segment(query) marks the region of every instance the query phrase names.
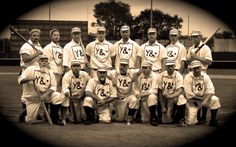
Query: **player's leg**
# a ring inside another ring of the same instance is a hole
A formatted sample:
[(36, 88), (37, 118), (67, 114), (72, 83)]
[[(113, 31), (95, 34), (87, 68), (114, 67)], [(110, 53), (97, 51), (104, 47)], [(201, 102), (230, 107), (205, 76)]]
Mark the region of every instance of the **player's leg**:
[(209, 103), (209, 107), (211, 110), (211, 117), (210, 121), (209, 126), (215, 127), (219, 125), (218, 124), (217, 119), (216, 120), (218, 110), (221, 106), (219, 98), (215, 96), (212, 96), (210, 101)]
[(136, 112), (138, 108), (137, 104), (138, 102), (137, 98), (133, 95), (132, 95), (128, 97), (127, 98), (128, 109), (127, 120), (127, 125), (130, 125), (134, 118), (135, 112)]
[(149, 95), (147, 99), (147, 106), (149, 107), (150, 115), (150, 124), (153, 126), (158, 126), (158, 122), (157, 111), (157, 96), (155, 95)]
[(85, 97), (84, 102), (83, 100), (83, 105), (86, 116), (86, 119), (84, 123), (86, 125), (91, 125), (92, 123), (93, 117), (92, 119), (93, 115), (93, 111), (94, 111), (92, 107), (93, 107), (94, 103), (94, 100), (90, 97)]

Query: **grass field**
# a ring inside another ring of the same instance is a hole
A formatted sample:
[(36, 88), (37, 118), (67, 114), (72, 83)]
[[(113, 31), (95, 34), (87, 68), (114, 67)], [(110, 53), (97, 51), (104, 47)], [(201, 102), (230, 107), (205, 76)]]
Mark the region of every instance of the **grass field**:
[[(209, 70), (209, 73), (215, 86), (216, 95), (221, 99), (222, 108), (220, 109), (218, 114), (219, 128), (212, 128), (207, 125), (202, 125), (183, 128), (176, 127), (175, 125), (165, 125), (161, 124), (157, 127), (153, 127), (148, 124), (135, 124), (128, 126), (122, 123), (102, 124), (97, 124), (86, 126), (83, 124), (68, 124), (64, 127), (60, 126), (50, 126), (45, 122), (28, 126), (28, 125), (18, 123), (18, 117), (21, 111), (20, 94), (21, 96), (21, 86), (17, 84), (17, 76), (16, 72), (20, 72), (20, 67), (0, 67), (0, 79), (2, 84), (0, 86), (0, 104), (1, 122), (3, 122), (1, 126), (1, 132), (9, 134), (2, 139), (10, 137), (14, 142), (6, 142), (9, 144), (14, 143), (35, 145), (39, 145), (41, 142), (57, 146), (114, 146), (112, 147), (121, 146), (165, 146), (169, 147), (174, 146), (192, 145), (191, 143), (198, 145), (209, 145), (215, 142), (219, 143), (224, 141), (225, 145), (231, 141), (235, 141), (227, 139), (225, 142), (225, 137), (231, 137), (227, 132), (235, 131), (235, 125), (229, 120), (235, 118), (236, 107), (236, 92), (234, 91), (236, 86), (236, 70)], [(208, 113), (208, 118), (210, 117), (210, 113)], [(29, 137), (33, 137), (34, 141)]]

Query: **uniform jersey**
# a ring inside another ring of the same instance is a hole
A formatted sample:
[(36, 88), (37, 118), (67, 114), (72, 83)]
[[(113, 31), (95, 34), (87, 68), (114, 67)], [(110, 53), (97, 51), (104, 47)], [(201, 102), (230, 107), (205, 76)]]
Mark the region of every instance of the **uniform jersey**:
[(162, 90), (163, 95), (165, 93), (172, 94), (176, 92), (176, 90), (182, 87), (183, 87), (183, 78), (181, 74), (177, 71), (174, 71), (172, 75), (168, 75), (167, 71), (165, 71), (160, 74), (160, 78), (159, 89), (163, 89)]
[(136, 62), (137, 56), (138, 51), (139, 53), (140, 47), (135, 41), (134, 41), (130, 39), (126, 42), (123, 42), (122, 38), (121, 40), (120, 40), (114, 44), (115, 51), (116, 53), (115, 65), (117, 72), (119, 69), (120, 61), (121, 59), (125, 59), (129, 60), (129, 68), (137, 68), (138, 66)]
[(64, 69), (62, 65), (63, 54), (63, 50), (61, 46), (60, 45), (53, 42), (51, 42), (51, 43), (45, 46), (43, 50), (43, 54), (47, 56), (48, 58), (49, 65), (51, 70), (55, 73), (59, 74), (63, 74), (64, 73)]
[(115, 70), (110, 71), (110, 75), (111, 74), (114, 79), (115, 77), (116, 83), (117, 93), (119, 97), (125, 97), (129, 96), (134, 93), (133, 89), (133, 85), (134, 87), (132, 80), (133, 77), (136, 72), (138, 72), (138, 70), (136, 69), (130, 69), (128, 70), (126, 75), (121, 75), (120, 72), (118, 72)]
[(101, 66), (105, 66), (111, 68), (112, 66), (112, 64), (111, 57), (115, 56), (115, 51), (112, 43), (111, 43), (106, 40), (102, 41), (104, 42), (98, 42), (100, 41), (96, 40), (90, 43), (86, 46), (86, 54), (90, 56), (90, 67), (94, 69), (96, 69)]
[(195, 96), (199, 96), (201, 97), (206, 94), (215, 94), (214, 87), (212, 82), (209, 76), (206, 74), (202, 72), (201, 71), (201, 76), (197, 77), (194, 77), (193, 72), (191, 72), (187, 74), (184, 79), (184, 89), (187, 99), (189, 99)]
[[(44, 93), (45, 92), (49, 89), (56, 91), (56, 81), (54, 75), (52, 71), (46, 69), (45, 71), (41, 71), (40, 67), (36, 66), (31, 66), (27, 68), (26, 69), (26, 70), (22, 72), (22, 74), (18, 79), (18, 83), (22, 82), (20, 81), (26, 78), (36, 78), (35, 80), (35, 84), (40, 93)], [(24, 97), (38, 97), (38, 95), (34, 88), (33, 83), (33, 81), (31, 81), (25, 84)]]
[(138, 53), (137, 55), (141, 57), (142, 59), (141, 63), (142, 65), (145, 61), (149, 61), (153, 64), (152, 69), (153, 70), (158, 70), (162, 68), (161, 64), (161, 60), (168, 57), (167, 56), (167, 55), (165, 47), (161, 44), (156, 41), (154, 44), (150, 45), (149, 46), (149, 42), (144, 43), (141, 47), (141, 49)]
[(145, 77), (143, 73), (141, 73), (137, 80), (135, 84), (136, 88), (135, 89), (135, 95), (139, 94), (140, 93), (149, 92), (147, 93), (156, 95), (158, 91), (158, 80), (159, 78), (157, 74), (153, 72), (152, 71), (148, 77)]
[[(24, 43), (20, 49), (19, 53), (20, 55), (20, 66), (24, 69), (30, 66), (38, 66), (38, 61), (37, 63), (38, 58), (34, 58), (32, 61), (28, 62), (27, 63), (23, 62), (22, 54), (25, 54), (23, 53), (30, 55), (32, 55), (36, 53), (35, 49), (33, 48), (32, 47), (32, 46), (27, 43)], [(33, 44), (31, 40), (28, 40), (29, 43), (34, 45), (35, 47), (36, 48), (40, 50), (42, 50), (42, 48), (40, 44), (39, 43), (37, 44)]]
[(186, 60), (187, 51), (183, 44), (181, 44), (178, 40), (175, 44), (171, 44), (166, 47), (167, 53), (167, 57), (170, 58), (174, 58), (175, 62), (175, 69), (180, 69), (181, 65), (182, 60), (183, 61), (187, 61)]
[(62, 85), (62, 92), (65, 93), (66, 93), (66, 92), (70, 86), (71, 90), (72, 97), (73, 96), (79, 95), (83, 93), (84, 93), (86, 86), (90, 78), (88, 74), (85, 72), (80, 70), (79, 77), (76, 78), (73, 73), (71, 69), (70, 71), (69, 71), (63, 76)]
[(105, 84), (101, 84), (98, 80), (97, 78), (94, 78), (90, 79), (86, 87), (85, 91), (93, 92), (95, 94), (101, 99), (104, 99), (110, 97), (117, 97), (117, 93), (116, 89), (113, 85), (111, 81), (107, 79), (106, 80)]
[(69, 68), (70, 70), (71, 66), (71, 61), (74, 60), (80, 60), (82, 64), (81, 67), (82, 70), (84, 68), (87, 61), (86, 60), (86, 56), (84, 48), (81, 44), (79, 44), (72, 40), (72, 41), (66, 44), (63, 50), (63, 66), (65, 66)]
[[(206, 45), (205, 45), (197, 52), (197, 56), (202, 58), (207, 59), (211, 61), (214, 61), (212, 60), (212, 56), (211, 49)], [(191, 52), (193, 52), (197, 49), (193, 46), (189, 48), (187, 55), (187, 59), (190, 59), (191, 57)], [(208, 68), (208, 65), (203, 63), (202, 64), (202, 69), (205, 70)], [(198, 46), (201, 46), (203, 44), (202, 40)]]

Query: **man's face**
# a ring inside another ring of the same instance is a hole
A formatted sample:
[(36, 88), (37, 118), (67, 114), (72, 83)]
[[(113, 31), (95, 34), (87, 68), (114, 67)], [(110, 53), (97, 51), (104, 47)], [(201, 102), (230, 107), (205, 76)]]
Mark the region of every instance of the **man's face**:
[(199, 44), (201, 40), (201, 36), (199, 35), (194, 35), (196, 36), (191, 36), (191, 38), (193, 45), (198, 45)]
[(129, 66), (127, 65), (129, 64), (120, 64), (120, 73), (123, 75), (125, 75), (127, 72)]
[(48, 67), (48, 63), (49, 65), (48, 60), (47, 58), (42, 58), (44, 59), (39, 59), (39, 63), (38, 61), (40, 68)]
[(105, 40), (106, 32), (104, 31), (98, 31), (97, 33), (97, 37), (100, 42), (103, 42), (101, 41)]
[(171, 34), (170, 36), (169, 34), (169, 38), (172, 43), (176, 43), (178, 39), (178, 35)]
[(166, 68), (168, 75), (172, 75), (174, 71), (175, 67), (175, 65), (166, 65)]
[(124, 39), (128, 39), (130, 36), (130, 30), (125, 30), (120, 32), (122, 38)]
[(60, 33), (58, 31), (54, 31), (51, 36), (52, 41), (57, 42), (60, 40)]
[(98, 79), (100, 83), (105, 83), (107, 75), (107, 72), (105, 71), (98, 71), (97, 73)]
[(81, 68), (80, 64), (75, 64), (71, 66), (71, 69), (74, 75), (77, 76), (79, 75), (80, 68)]
[(148, 40), (151, 42), (155, 42), (157, 37), (157, 33), (153, 32), (149, 32), (151, 33), (148, 33)]
[(38, 43), (40, 39), (40, 33), (38, 32), (32, 32), (30, 36), (30, 40), (34, 43)]
[(195, 67), (192, 68), (193, 74), (196, 78), (197, 77), (201, 75), (201, 67), (199, 66)]
[(81, 37), (81, 33), (79, 32), (75, 32), (73, 33), (72, 34), (72, 39), (76, 42), (78, 43), (79, 42)]
[(142, 66), (143, 72), (143, 73), (145, 76), (149, 76), (152, 70), (151, 71), (151, 67), (147, 66)]

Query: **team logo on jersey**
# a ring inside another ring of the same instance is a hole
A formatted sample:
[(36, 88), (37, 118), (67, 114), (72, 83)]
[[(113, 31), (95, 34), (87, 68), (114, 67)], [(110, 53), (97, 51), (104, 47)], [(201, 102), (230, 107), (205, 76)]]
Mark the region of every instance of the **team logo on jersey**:
[(130, 59), (132, 55), (133, 51), (133, 44), (131, 43), (120, 43), (118, 47), (118, 51), (120, 56), (120, 59)]
[(131, 83), (132, 85), (131, 81), (131, 77), (129, 75), (125, 76), (121, 75), (118, 75), (117, 78), (117, 91), (118, 89), (119, 93), (124, 94), (128, 94), (131, 90)]
[(160, 46), (159, 45), (155, 45), (149, 46), (150, 45), (145, 45), (144, 50), (144, 56), (147, 61), (149, 61), (153, 62), (157, 61), (159, 54), (160, 50)]
[(52, 46), (52, 51), (54, 60), (57, 65), (62, 65), (62, 57), (63, 59), (62, 54), (63, 56), (62, 52), (62, 48), (58, 46)]
[(71, 80), (71, 89), (72, 95), (77, 95), (81, 94), (83, 90), (84, 90), (86, 85), (85, 82), (85, 78), (83, 77), (77, 77), (79, 78), (72, 77)]
[(203, 96), (205, 91), (204, 81), (203, 78), (198, 79), (200, 78), (196, 79), (195, 77), (193, 80), (192, 86), (192, 90), (195, 95), (199, 96)]
[(94, 54), (98, 61), (103, 62), (107, 61), (107, 60), (109, 56), (109, 45), (107, 44), (100, 44), (98, 43), (95, 45)]
[(167, 48), (167, 56), (171, 58), (177, 59), (180, 48), (178, 46), (174, 45), (171, 45), (167, 46), (166, 50)]
[(176, 88), (176, 78), (174, 77), (164, 76), (163, 79), (162, 85), (163, 89), (163, 93), (173, 94), (175, 92)]
[(145, 79), (147, 78), (141, 78), (140, 81), (140, 91), (143, 92), (144, 92), (150, 89), (151, 83), (151, 81), (152, 83), (151, 78)]
[(85, 54), (83, 50), (82, 46), (76, 45), (71, 47), (72, 49), (73, 54), (75, 59), (82, 60), (86, 59), (85, 58)]
[(40, 93), (42, 93), (46, 92), (46, 90), (50, 87), (51, 83), (51, 78), (49, 72), (42, 72), (39, 70), (35, 70), (34, 75), (35, 79), (36, 77), (35, 81), (35, 85), (37, 89), (38, 89)]
[(96, 95), (101, 99), (108, 98), (110, 95), (110, 85), (108, 84), (102, 85), (98, 83), (97, 84), (95, 90)]

